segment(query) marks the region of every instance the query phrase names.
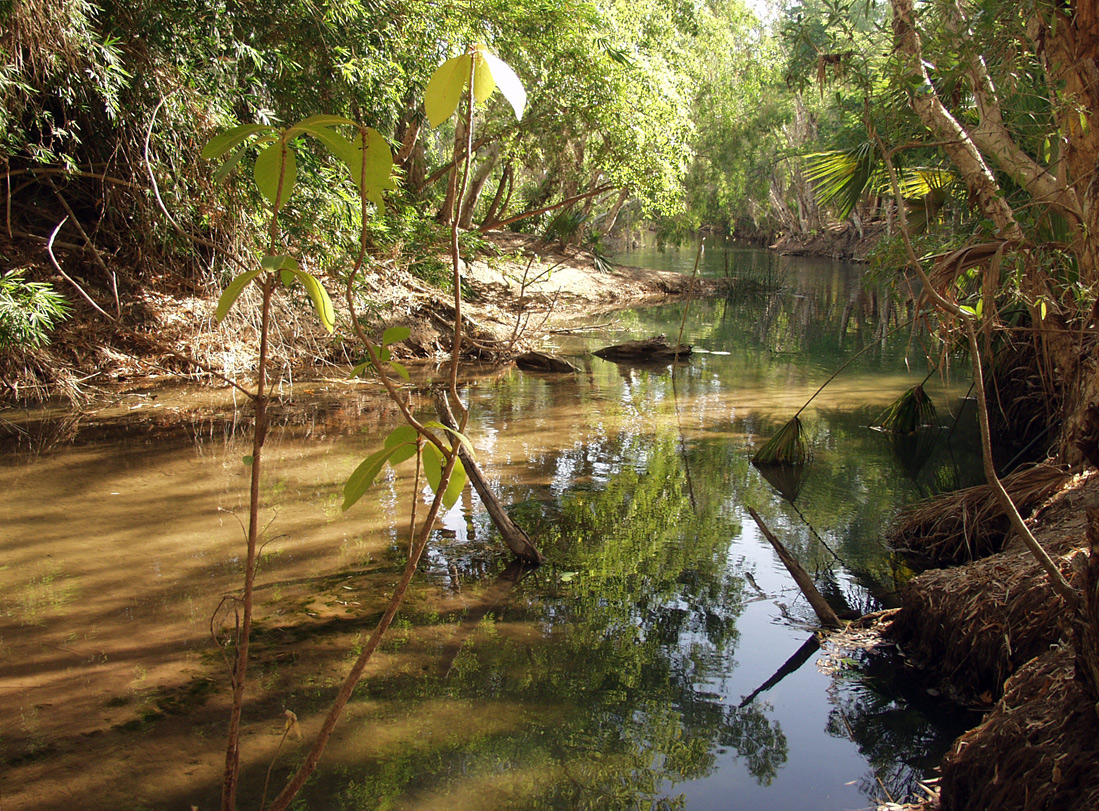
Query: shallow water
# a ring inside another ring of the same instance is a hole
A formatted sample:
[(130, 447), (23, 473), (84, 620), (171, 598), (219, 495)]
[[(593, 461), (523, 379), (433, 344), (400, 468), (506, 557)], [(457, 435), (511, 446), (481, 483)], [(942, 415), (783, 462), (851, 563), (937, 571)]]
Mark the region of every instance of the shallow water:
[[(305, 798), (309, 808), (864, 808), (876, 800), (903, 800), (953, 737), (960, 715), (898, 678), (888, 658), (856, 652), (830, 658), (805, 646), (814, 624), (809, 609), (744, 509), (754, 506), (839, 605), (861, 612), (882, 606), (910, 572), (883, 548), (882, 534), (901, 504), (978, 480), (968, 420), (951, 430), (967, 381), (927, 382), (944, 428), (899, 456), (887, 437), (865, 427), (928, 371), (902, 312), (881, 295), (862, 290), (850, 265), (739, 252), (733, 269), (747, 281), (725, 300), (664, 306), (593, 318), (596, 330), (553, 337), (549, 347), (575, 358), (583, 371), (569, 377), (530, 375), (512, 369), (476, 378), (466, 389), (477, 456), (504, 501), (551, 561), (518, 582), (499, 578), (507, 562), (486, 514), (468, 492), (443, 521), (412, 595)], [(210, 616), (238, 579), (249, 433), (229, 394), (168, 390), (130, 397), (76, 425), (57, 415), (10, 442), (0, 484), (9, 496), (0, 506), (0, 719), (4, 760), (19, 767), (3, 783), (11, 807), (63, 807), (67, 791), (108, 798), (119, 782), (136, 807), (210, 807), (216, 798), (223, 716), (195, 718), (167, 699), (222, 690), (224, 679), (208, 636)], [(259, 700), (245, 742), (248, 793), (258, 796), (288, 708), (297, 713), (307, 734), (346, 664), (347, 653), (375, 619), (407, 545), (411, 471), (392, 474), (348, 514), (339, 512), (341, 482), (398, 419), (373, 386), (332, 380), (298, 385), (277, 412), (264, 490), (267, 539), (260, 574)], [(872, 343), (802, 414), (813, 455), (794, 502), (784, 498), (748, 462), (748, 455), (788, 419), (841, 363)], [(664, 332), (674, 339), (681, 325), (699, 354), (679, 368), (617, 366), (583, 353), (608, 343)], [(77, 751), (113, 766), (67, 773), (63, 792), (46, 763)], [(689, 271), (694, 252), (632, 257)], [(289, 738), (273, 771), (276, 784), (303, 745)], [(192, 765), (182, 770), (164, 752), (141, 759), (131, 749), (156, 750), (155, 739)], [(290, 650), (263, 641), (297, 628)], [(86, 743), (88, 734), (112, 729), (108, 745)], [(773, 683), (771, 677), (792, 657), (801, 665)], [(724, 255), (711, 252), (711, 273), (724, 273)]]

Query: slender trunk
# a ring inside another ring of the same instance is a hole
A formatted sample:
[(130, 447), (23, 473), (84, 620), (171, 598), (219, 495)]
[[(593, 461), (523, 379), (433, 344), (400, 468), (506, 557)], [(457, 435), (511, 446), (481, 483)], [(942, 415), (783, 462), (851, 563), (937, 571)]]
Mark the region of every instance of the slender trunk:
[(506, 211), (505, 192), (510, 198), (510, 190), (513, 166), (509, 160), (505, 165), (494, 196), (482, 224), (481, 228), (490, 228), (494, 226), (499, 214)]
[(610, 234), (615, 225), (622, 208), (629, 196), (630, 191), (628, 187), (623, 187), (620, 192), (618, 197), (612, 208), (605, 219), (601, 230), (601, 234), (606, 235)]
[(473, 177), (466, 194), (461, 217), (458, 225), (465, 230), (471, 228), (473, 215), (477, 202), (488, 179), (496, 163), (499, 152), (499, 142), (495, 142), (489, 150), (482, 163)]
[(923, 124), (943, 143), (943, 147), (959, 171), (969, 191), (981, 210), (993, 221), (1003, 239), (1022, 240), (1023, 234), (1010, 207), (978, 148), (968, 133), (942, 103), (927, 72), (920, 37), (916, 28), (912, 0), (891, 0), (893, 11), (893, 27), (896, 50), (906, 58), (908, 74), (919, 82), (921, 90), (910, 94), (911, 105)]
[(260, 347), (256, 395), (254, 399), (254, 427), (250, 487), (250, 504), (241, 625), (239, 631), (235, 661), (231, 672), (232, 704), (228, 734), (221, 811), (235, 811), (240, 767), (240, 730), (249, 655), (250, 632), (252, 623), (256, 551), (260, 532), (259, 521), (260, 480), (262, 463), (262, 452), (267, 430), (267, 409), (266, 371), (269, 343), (270, 312), (274, 281), (268, 277), (263, 283)]

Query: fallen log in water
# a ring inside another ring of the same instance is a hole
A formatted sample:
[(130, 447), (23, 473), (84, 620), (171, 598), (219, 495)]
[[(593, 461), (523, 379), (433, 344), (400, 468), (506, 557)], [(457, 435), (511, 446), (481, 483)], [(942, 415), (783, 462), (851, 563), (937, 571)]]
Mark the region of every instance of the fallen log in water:
[(525, 371), (535, 371), (557, 373), (577, 373), (580, 369), (569, 361), (557, 356), (538, 351), (530, 351), (515, 357), (517, 367)]
[(692, 351), (691, 345), (678, 344), (674, 345), (669, 344), (666, 337), (661, 334), (648, 339), (631, 341), (597, 350), (593, 354), (603, 359), (615, 362), (666, 362), (691, 356)]
[(817, 589), (811, 578), (798, 562), (765, 524), (762, 519), (752, 507), (746, 507), (749, 513), (767, 539), (775, 550), (814, 610), (823, 625), (830, 628), (842, 628), (843, 624), (834, 611)]

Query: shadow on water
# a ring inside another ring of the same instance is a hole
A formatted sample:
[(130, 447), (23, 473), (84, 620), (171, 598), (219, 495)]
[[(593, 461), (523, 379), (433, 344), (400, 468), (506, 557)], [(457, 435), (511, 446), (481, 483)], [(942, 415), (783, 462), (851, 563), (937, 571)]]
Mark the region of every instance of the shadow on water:
[[(857, 654), (839, 675), (819, 671), (811, 612), (743, 511), (748, 503), (764, 517), (837, 605), (859, 612), (884, 606), (910, 573), (881, 540), (898, 507), (924, 494), (976, 481), (973, 447), (964, 427), (908, 452), (866, 428), (888, 403), (924, 374), (904, 334), (881, 340), (902, 313), (884, 294), (860, 289), (850, 266), (804, 263), (745, 253), (747, 285), (728, 299), (692, 302), (683, 339), (701, 350), (688, 366), (645, 368), (616, 366), (585, 354), (597, 346), (679, 329), (683, 305), (634, 310), (594, 336), (562, 336), (554, 349), (576, 357), (582, 372), (565, 378), (505, 372), (470, 383), (471, 431), (486, 475), (551, 562), (532, 572), (510, 569), (488, 516), (468, 493), (441, 521), (419, 580), (303, 802), (310, 808), (730, 808), (849, 809), (908, 794), (958, 730), (943, 721), (944, 706), (906, 685), (881, 655)], [(182, 667), (201, 678), (220, 678), (203, 626), (239, 566), (239, 529), (226, 511), (240, 509), (242, 438), (234, 418), (221, 414), (171, 428), (153, 418), (140, 429), (94, 425), (67, 448), (18, 447), (0, 482), (18, 496), (50, 484), (47, 509), (28, 497), (8, 504), (2, 546), (21, 563), (0, 568), (7, 645), (17, 648), (28, 669), (0, 671), (13, 729), (24, 728), (40, 687), (56, 691), (33, 723), (75, 740), (102, 725), (104, 696), (145, 696), (139, 666), (159, 685), (172, 685)], [(272, 543), (261, 570), (262, 601), (249, 789), (258, 796), (288, 708), (309, 728), (380, 608), (407, 545), (406, 505), (416, 494), (407, 475), (388, 476), (368, 504), (342, 515), (338, 509), (341, 482), (393, 421), (392, 409), (370, 396), (299, 394), (273, 437), (268, 498)], [(139, 759), (128, 765), (149, 789), (138, 799), (153, 806), (207, 804), (216, 796), (221, 719), (205, 720), (203, 741), (159, 721), (162, 738), (197, 763), (191, 774)], [(135, 630), (176, 643), (176, 659), (130, 658), (121, 669), (80, 672), (94, 692), (79, 700), (92, 721), (69, 730), (61, 720), (79, 704), (60, 692), (72, 674), (38, 644), (76, 645), (67, 636), (86, 624), (97, 635), (94, 648), (114, 657)], [(792, 481), (776, 480), (749, 464), (750, 452), (786, 421), (840, 362), (874, 343), (803, 415), (813, 459)], [(48, 555), (72, 598), (32, 602), (31, 572)], [(105, 796), (111, 768), (80, 776), (85, 797)], [(272, 771), (276, 783), (300, 754), (300, 744), (289, 740)], [(930, 380), (938, 403), (954, 402), (959, 386)], [(106, 748), (126, 752), (137, 740), (110, 738)]]

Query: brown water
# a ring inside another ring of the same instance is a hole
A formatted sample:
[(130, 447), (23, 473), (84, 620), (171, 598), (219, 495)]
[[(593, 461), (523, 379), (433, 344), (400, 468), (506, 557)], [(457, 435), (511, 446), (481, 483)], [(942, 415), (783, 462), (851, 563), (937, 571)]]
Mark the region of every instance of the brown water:
[[(542, 377), (511, 369), (474, 378), (466, 389), (479, 459), (500, 494), (551, 561), (519, 583), (498, 579), (508, 561), (484, 511), (469, 492), (444, 519), (408, 602), (303, 801), (308, 808), (773, 808), (853, 809), (908, 791), (954, 730), (936, 718), (940, 708), (891, 677), (883, 661), (853, 652), (838, 677), (813, 666), (818, 654), (772, 686), (766, 682), (810, 637), (811, 614), (743, 510), (750, 503), (786, 538), (833, 598), (859, 610), (875, 607), (907, 572), (881, 546), (881, 533), (900, 505), (928, 492), (974, 482), (971, 446), (942, 430), (929, 454), (900, 464), (886, 439), (864, 427), (926, 371), (913, 352), (905, 363), (907, 330), (876, 347), (824, 391), (804, 416), (815, 456), (795, 505), (781, 498), (747, 462), (748, 453), (794, 413), (839, 363), (898, 321), (883, 299), (859, 291), (852, 268), (829, 263), (783, 263), (752, 253), (740, 257), (745, 278), (788, 285), (777, 297), (747, 286), (731, 300), (692, 303), (684, 337), (703, 351), (684, 369), (618, 367), (581, 353), (616, 340), (678, 330), (683, 308), (664, 307), (596, 319), (598, 331), (554, 339), (584, 367), (576, 377)], [(225, 670), (210, 635), (211, 615), (239, 582), (247, 488), (248, 418), (226, 393), (186, 388), (134, 394), (84, 418), (9, 412), (0, 509), (0, 808), (211, 808), (216, 804), (225, 716)], [(307, 734), (383, 605), (401, 565), (414, 486), (408, 471), (388, 472), (369, 497), (346, 514), (339, 510), (343, 480), (398, 420), (375, 387), (331, 379), (286, 388), (269, 441), (254, 683), (245, 734), (246, 807), (258, 807), (267, 766), (278, 749), (272, 786), (305, 745), (290, 736), (279, 750), (287, 709), (297, 713)], [(966, 385), (928, 384), (945, 426)]]

